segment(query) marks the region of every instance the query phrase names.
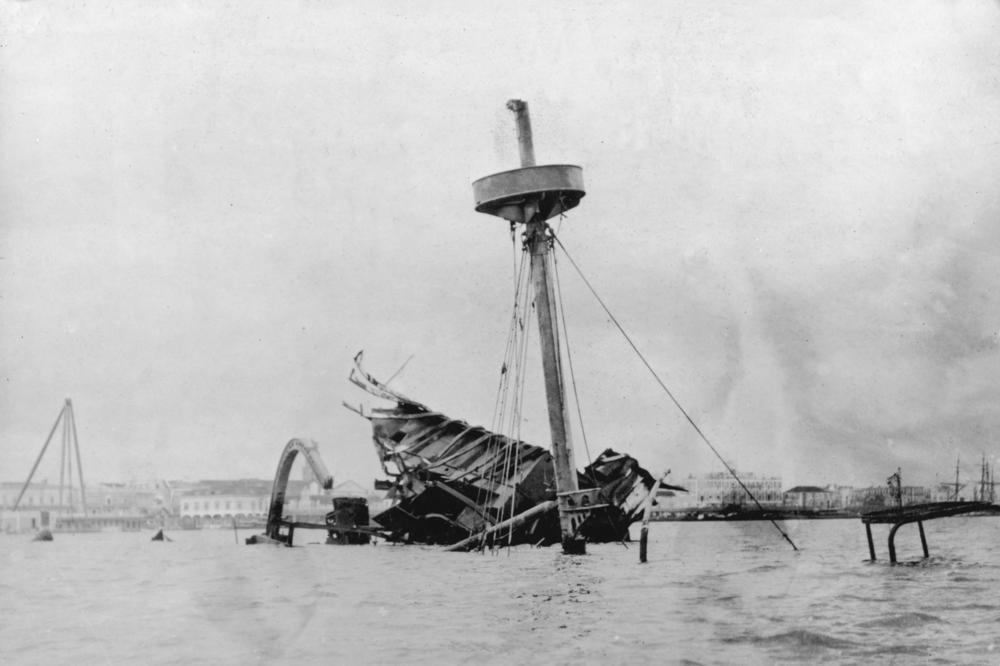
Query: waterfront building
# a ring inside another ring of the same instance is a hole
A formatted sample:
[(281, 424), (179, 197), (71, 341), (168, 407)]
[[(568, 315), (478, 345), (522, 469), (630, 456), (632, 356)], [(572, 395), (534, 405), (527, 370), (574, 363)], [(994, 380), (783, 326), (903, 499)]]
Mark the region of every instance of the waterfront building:
[(32, 482), (26, 489), (23, 482), (0, 482), (0, 509), (7, 510), (12, 510), (23, 488), (25, 493), (21, 498), (19, 509), (38, 511), (70, 513), (75, 505), (77, 512), (81, 504), (80, 488), (76, 487), (72, 489), (64, 487), (61, 492), (58, 484), (53, 484), (45, 480), (38, 482)]
[(796, 486), (783, 493), (783, 506), (788, 509), (801, 509), (821, 511), (841, 508), (839, 493), (832, 489), (806, 485), (804, 486)]
[(34, 532), (42, 528), (46, 528), (50, 526), (50, 515), (48, 511), (32, 510), (22, 510), (20, 508), (16, 511), (0, 509), (0, 532), (7, 533), (13, 533)]
[[(208, 480), (199, 482), (186, 489), (180, 489), (174, 484), (182, 527), (194, 527), (231, 525), (234, 518), (237, 522), (252, 521), (265, 521), (268, 514), (272, 482), (268, 480), (252, 479), (238, 480)], [(290, 490), (293, 483), (289, 481)]]
[(43, 482), (30, 484), (21, 500), (18, 510), (14, 511), (13, 506), (24, 486), (24, 482), (0, 482), (0, 531), (7, 533), (33, 532), (50, 526), (51, 515), (61, 510), (68, 511), (68, 500), (64, 489), (64, 504), (59, 504), (59, 486)]
[(94, 516), (122, 516), (129, 515), (151, 517), (170, 514), (169, 496), (161, 481), (148, 482), (116, 483), (103, 482), (92, 486), (88, 484), (86, 491), (87, 499), (87, 514)]
[[(868, 511), (893, 507), (895, 503), (891, 489), (886, 484), (866, 488), (854, 489), (850, 494), (846, 508), (858, 511)], [(928, 488), (920, 486), (903, 486), (900, 490), (903, 505), (919, 504), (933, 501), (934, 493)]]
[(696, 482), (691, 492), (697, 499), (699, 507), (722, 507), (732, 505), (753, 504), (743, 485), (744, 485), (763, 506), (776, 506), (782, 503), (782, 484), (780, 476), (769, 476), (752, 473), (739, 474), (743, 486), (728, 472), (716, 472), (694, 478)]
[[(264, 523), (269, 512), (273, 481), (260, 479), (232, 480), (205, 480), (182, 489), (179, 483), (172, 484), (177, 497), (178, 513), (182, 527), (223, 526), (231, 525), (234, 519), (239, 523)], [(318, 481), (304, 474), (302, 480), (288, 479), (282, 515), (287, 520), (321, 523), (332, 509), (333, 497), (365, 497), (371, 505), (384, 499), (384, 493), (377, 494), (352, 481), (346, 481), (328, 490), (322, 488)]]
[[(661, 517), (665, 514), (688, 511), (697, 509), (710, 510), (734, 506), (754, 505), (744, 489), (729, 472), (713, 472), (699, 475), (690, 475), (682, 479), (668, 479), (669, 483), (684, 487), (688, 493), (678, 492), (672, 497), (657, 497), (657, 505), (653, 510), (653, 517)], [(740, 478), (745, 486), (764, 507), (780, 507), (783, 501), (781, 476), (777, 476), (751, 473), (739, 473)]]
[[(31, 531), (50, 526), (71, 529), (95, 529), (110, 528), (133, 529), (161, 526), (194, 528), (205, 526), (231, 526), (234, 519), (240, 524), (263, 524), (268, 515), (273, 481), (261, 479), (207, 480), (194, 482), (158, 480), (140, 483), (99, 483), (86, 486), (86, 513), (82, 512), (82, 497), (79, 487), (59, 489), (59, 485), (45, 481), (33, 482), (26, 487), (17, 512), (12, 509), (24, 486), (23, 482), (0, 482), (0, 531)], [(287, 485), (283, 515), (287, 519), (309, 522), (324, 522), (326, 514), (332, 510), (332, 498), (338, 496), (367, 498), (372, 514), (385, 508), (384, 493), (377, 493), (352, 481), (345, 481), (330, 490), (324, 490), (316, 480), (304, 474), (301, 480), (290, 479)]]
[[(4, 531), (21, 531), (50, 526), (57, 529), (101, 529), (106, 528), (137, 529), (156, 516), (158, 503), (155, 491), (149, 487), (132, 484), (88, 484), (83, 494), (78, 486), (64, 488), (44, 480), (26, 485), (22, 482), (0, 482), (0, 511), (4, 512), (3, 527)], [(18, 516), (22, 512), (31, 512), (38, 517), (37, 525), (32, 526), (30, 517)], [(14, 505), (23, 488), (23, 495), (15, 512)], [(82, 506), (86, 498), (86, 507)]]

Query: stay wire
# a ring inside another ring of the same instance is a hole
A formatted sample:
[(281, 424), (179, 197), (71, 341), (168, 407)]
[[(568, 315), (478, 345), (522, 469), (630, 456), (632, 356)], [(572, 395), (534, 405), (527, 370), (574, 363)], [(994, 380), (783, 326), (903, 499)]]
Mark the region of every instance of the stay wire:
[[(612, 313), (582, 272), (559, 238), (555, 234), (553, 230), (549, 227), (550, 232), (553, 238), (604, 311), (628, 343), (655, 380), (695, 431), (760, 510), (764, 511), (763, 507), (754, 495), (738, 476), (736, 472), (727, 462), (661, 379)], [(797, 547), (789, 536), (777, 523), (774, 519), (768, 519), (788, 543), (792, 546), (793, 550), (798, 551)]]

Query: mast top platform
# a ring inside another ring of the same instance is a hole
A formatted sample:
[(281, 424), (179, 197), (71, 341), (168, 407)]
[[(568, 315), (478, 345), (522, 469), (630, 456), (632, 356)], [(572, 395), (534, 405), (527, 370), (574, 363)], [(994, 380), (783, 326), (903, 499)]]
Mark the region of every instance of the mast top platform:
[(545, 165), (519, 168), (490, 175), (477, 180), (472, 183), (476, 211), (497, 216), (512, 222), (525, 223), (525, 206), (534, 203), (542, 219), (548, 219), (577, 206), (585, 194), (581, 167), (574, 165)]
[(476, 211), (497, 216), (512, 222), (525, 223), (532, 219), (544, 221), (577, 206), (585, 194), (581, 166), (563, 164), (536, 166), (527, 103), (521, 100), (509, 100), (506, 107), (516, 115), (517, 133), (521, 164), (521, 168), (501, 172), (478, 179), (472, 183)]

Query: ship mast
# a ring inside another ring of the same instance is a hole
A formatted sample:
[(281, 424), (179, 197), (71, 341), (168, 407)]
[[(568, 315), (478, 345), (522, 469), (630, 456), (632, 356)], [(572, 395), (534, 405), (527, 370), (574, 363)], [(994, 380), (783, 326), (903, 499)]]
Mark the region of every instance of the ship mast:
[(581, 167), (571, 165), (536, 166), (527, 102), (511, 99), (506, 107), (515, 113), (521, 168), (484, 177), (472, 183), (477, 211), (499, 216), (515, 224), (524, 224), (524, 248), (530, 255), (531, 277), (538, 320), (552, 447), (563, 553), (570, 554), (585, 554), (585, 541), (578, 531), (590, 512), (600, 506), (597, 489), (580, 490), (575, 467), (555, 311), (556, 304), (550, 269), (553, 238), (546, 220), (576, 206), (584, 195)]
[(959, 493), (964, 484), (960, 484), (959, 472), (960, 458), (956, 458), (955, 475), (955, 483), (947, 483), (941, 484), (946, 487), (954, 488), (954, 494), (950, 493), (949, 492), (948, 501), (959, 501)]

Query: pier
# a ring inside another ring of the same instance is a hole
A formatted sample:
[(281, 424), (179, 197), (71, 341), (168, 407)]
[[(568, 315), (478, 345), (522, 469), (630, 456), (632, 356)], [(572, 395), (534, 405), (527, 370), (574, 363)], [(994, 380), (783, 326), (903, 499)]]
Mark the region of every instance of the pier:
[(861, 519), (865, 527), (871, 562), (877, 561), (872, 533), (871, 524), (892, 524), (888, 537), (889, 560), (893, 564), (897, 563), (897, 559), (894, 540), (898, 529), (905, 524), (917, 522), (924, 559), (930, 557), (923, 525), (923, 521), (939, 518), (975, 513), (1000, 513), (1000, 506), (986, 502), (958, 502), (948, 501), (904, 506), (863, 513)]

